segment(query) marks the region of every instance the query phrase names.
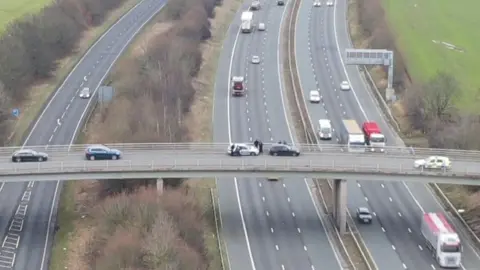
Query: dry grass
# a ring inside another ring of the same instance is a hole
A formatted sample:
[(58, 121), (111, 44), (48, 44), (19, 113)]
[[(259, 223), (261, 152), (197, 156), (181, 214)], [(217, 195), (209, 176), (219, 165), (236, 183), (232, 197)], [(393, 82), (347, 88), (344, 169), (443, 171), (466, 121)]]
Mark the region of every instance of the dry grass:
[(32, 87), (27, 98), (20, 104), (16, 104), (15, 107), (20, 108), (21, 113), (20, 116), (16, 122), (12, 133), (10, 134), (8, 143), (16, 145), (20, 143), (24, 138), (29, 127), (34, 122), (41, 111), (44, 105), (52, 94), (62, 83), (73, 68), (89, 48), (100, 36), (124, 14), (134, 6), (140, 0), (129, 0), (120, 7), (109, 14), (106, 18), (105, 23), (99, 26), (86, 31), (79, 42), (76, 52), (58, 62), (59, 64), (51, 79), (39, 83)]

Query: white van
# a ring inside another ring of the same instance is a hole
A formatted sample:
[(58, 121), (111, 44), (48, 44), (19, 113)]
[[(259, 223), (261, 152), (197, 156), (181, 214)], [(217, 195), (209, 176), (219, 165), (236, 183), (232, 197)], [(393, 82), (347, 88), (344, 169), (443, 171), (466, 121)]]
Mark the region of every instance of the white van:
[(265, 23), (259, 23), (258, 26), (258, 30), (261, 31), (265, 31), (266, 28)]
[(332, 131), (331, 121), (327, 119), (321, 119), (317, 122), (319, 122), (318, 132), (320, 139), (325, 140), (331, 140), (332, 138), (333, 129)]

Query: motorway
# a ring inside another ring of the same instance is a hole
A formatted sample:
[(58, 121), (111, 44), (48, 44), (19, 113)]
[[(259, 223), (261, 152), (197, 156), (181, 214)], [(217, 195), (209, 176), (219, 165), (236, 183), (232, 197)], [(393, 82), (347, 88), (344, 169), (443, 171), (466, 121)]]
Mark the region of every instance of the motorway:
[[(401, 144), (401, 140), (385, 121), (377, 105), (358, 71), (357, 67), (343, 65), (342, 56), (346, 48), (351, 48), (351, 43), (348, 35), (346, 21), (347, 0), (337, 0), (334, 7), (313, 7), (311, 1), (303, 0), (301, 6), (296, 27), (296, 57), (304, 95), (308, 100), (308, 91), (319, 88), (325, 102), (319, 105), (307, 104), (312, 125), (316, 129), (320, 118), (332, 119), (333, 127), (340, 125), (342, 119), (353, 118), (361, 125), (366, 119), (377, 121), (386, 135), (388, 145)], [(421, 213), (443, 211), (442, 207), (428, 187), (422, 184), (398, 182), (391, 182), (349, 181), (348, 186), (349, 209), (353, 213), (358, 206), (367, 206), (376, 214), (372, 226), (358, 226), (360, 233), (379, 269), (438, 269), (439, 267), (426, 248), (420, 232)], [(469, 242), (469, 238), (455, 220), (449, 218), (460, 233), (464, 244), (462, 269), (480, 269), (480, 257)], [(342, 80), (349, 80), (353, 90), (343, 92), (338, 89)]]
[[(264, 178), (246, 180), (234, 178), (217, 178), (222, 232), (226, 244), (230, 269), (234, 270), (257, 269), (340, 269), (340, 261), (325, 231), (320, 217), (324, 215), (316, 206), (307, 182), (302, 179), (284, 179), (278, 182), (269, 182)], [(215, 142), (244, 142), (259, 139), (266, 143), (281, 140), (291, 141), (293, 139), (286, 116), (283, 87), (280, 75), (282, 54), (279, 39), (281, 25), (291, 2), (286, 0), (286, 7), (276, 6), (276, 1), (262, 1), (262, 10), (254, 12), (254, 21), (266, 23), (266, 31), (239, 35), (240, 13), (248, 8), (249, 1), (245, 2), (235, 17), (225, 39), (217, 70), (213, 118)], [(247, 95), (243, 97), (231, 97), (230, 88), (230, 76), (245, 76)], [(260, 56), (262, 64), (257, 65), (250, 64), (252, 54)]]
[[(85, 116), (86, 108), (89, 101), (78, 98), (78, 91), (83, 87), (88, 87), (96, 90), (122, 51), (146, 22), (161, 9), (166, 1), (150, 0), (144, 0), (138, 4), (102, 36), (91, 48), (80, 61), (51, 99), (37, 120), (26, 140), (25, 145), (71, 144), (74, 140), (81, 123), (81, 119)], [(61, 185), (58, 181), (45, 182), (7, 183), (1, 185), (0, 198), (0, 214), (2, 218), (0, 222), (0, 230), (2, 234), (2, 245), (0, 251), (0, 269), (48, 269), (48, 264), (53, 235), (53, 231), (57, 213), (57, 207)]]

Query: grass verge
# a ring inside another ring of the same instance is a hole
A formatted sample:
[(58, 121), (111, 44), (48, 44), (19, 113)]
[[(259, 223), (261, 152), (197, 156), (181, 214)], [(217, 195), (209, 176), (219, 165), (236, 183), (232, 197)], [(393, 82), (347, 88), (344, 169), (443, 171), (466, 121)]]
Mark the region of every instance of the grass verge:
[(478, 87), (480, 79), (476, 72), (480, 57), (480, 53), (477, 49), (477, 45), (480, 41), (480, 33), (475, 29), (479, 21), (476, 14), (480, 6), (480, 1), (472, 0), (465, 0), (460, 3), (456, 1), (416, 0), (399, 1), (395, 0), (382, 0), (382, 4), (386, 13), (391, 29), (395, 33), (397, 46), (400, 48), (408, 66), (409, 73), (416, 79), (425, 82), (439, 70), (447, 71), (456, 77), (464, 93), (457, 101), (457, 108), (472, 110), (479, 112), (478, 102), (480, 98), (480, 91)]
[(26, 14), (30, 14), (36, 12), (40, 10), (45, 6), (54, 1), (50, 0), (36, 0), (32, 1), (28, 0), (7, 0), (2, 2), (0, 8), (0, 35), (7, 25), (14, 20), (22, 17), (26, 15)]
[(36, 119), (41, 112), (49, 98), (65, 79), (84, 54), (98, 39), (102, 34), (116, 22), (124, 14), (137, 4), (141, 0), (129, 0), (120, 7), (110, 12), (105, 21), (102, 25), (85, 31), (82, 38), (78, 44), (76, 52), (58, 62), (58, 68), (53, 74), (52, 78), (37, 84), (32, 87), (26, 100), (22, 103), (17, 105), (21, 112), (20, 116), (15, 123), (12, 134), (10, 134), (8, 144), (18, 145), (23, 141), (31, 125)]

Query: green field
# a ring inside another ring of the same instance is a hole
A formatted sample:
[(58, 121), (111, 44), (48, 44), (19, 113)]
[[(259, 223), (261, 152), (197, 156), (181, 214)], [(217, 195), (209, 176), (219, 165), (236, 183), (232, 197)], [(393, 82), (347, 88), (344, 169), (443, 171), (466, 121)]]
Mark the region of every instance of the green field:
[(3, 31), (4, 27), (10, 22), (15, 19), (23, 16), (26, 14), (35, 12), (39, 10), (47, 4), (53, 1), (51, 0), (0, 0), (0, 31)]
[[(480, 18), (479, 14), (480, 6), (480, 0), (382, 0), (389, 23), (397, 38), (397, 43), (407, 63), (408, 69), (412, 76), (417, 80), (425, 81), (440, 70), (448, 72), (455, 76), (461, 84), (463, 93), (457, 102), (457, 106), (462, 109), (473, 110), (480, 113), (480, 106), (475, 104), (480, 101), (480, 52), (479, 48), (480, 42), (480, 31), (476, 28), (480, 26)], [(461, 52), (456, 49), (449, 49), (446, 45), (433, 42), (433, 40), (449, 43), (465, 51)]]

